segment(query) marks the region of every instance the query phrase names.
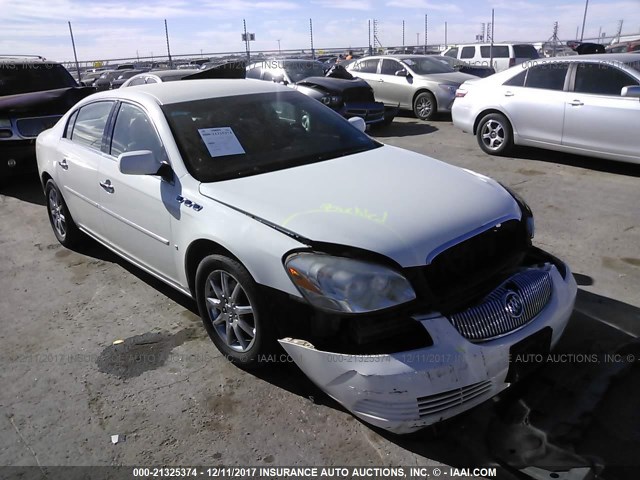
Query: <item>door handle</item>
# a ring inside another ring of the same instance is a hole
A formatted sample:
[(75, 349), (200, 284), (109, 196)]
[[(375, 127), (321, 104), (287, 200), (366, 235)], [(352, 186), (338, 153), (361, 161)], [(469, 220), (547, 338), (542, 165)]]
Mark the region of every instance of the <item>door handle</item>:
[(114, 193), (114, 188), (111, 183), (111, 181), (107, 179), (105, 182), (100, 182), (99, 185), (108, 193)]
[(514, 93), (510, 91), (508, 91), (504, 93), (505, 98), (506, 97), (510, 97), (514, 96)]
[(575, 106), (582, 106), (585, 104), (579, 100), (576, 99), (569, 103), (570, 105)]
[(69, 166), (66, 159), (64, 159), (60, 161), (59, 160), (58, 165), (64, 170), (68, 170)]
[(378, 80), (380, 83), (384, 83), (384, 79), (380, 79)]

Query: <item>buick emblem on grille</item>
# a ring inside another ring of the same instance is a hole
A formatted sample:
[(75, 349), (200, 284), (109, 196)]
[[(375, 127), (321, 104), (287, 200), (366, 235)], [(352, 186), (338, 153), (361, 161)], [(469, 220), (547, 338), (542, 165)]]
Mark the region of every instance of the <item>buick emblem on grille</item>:
[(521, 296), (517, 293), (511, 290), (506, 292), (503, 298), (504, 307), (509, 316), (516, 319), (521, 317), (524, 312), (524, 305)]

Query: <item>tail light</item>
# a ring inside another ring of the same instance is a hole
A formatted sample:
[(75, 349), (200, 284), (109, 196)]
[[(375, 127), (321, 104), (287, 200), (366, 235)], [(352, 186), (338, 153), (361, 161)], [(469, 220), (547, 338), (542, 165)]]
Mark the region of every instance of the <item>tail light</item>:
[(509, 63), (509, 67), (512, 67), (516, 65), (516, 59), (514, 58), (510, 58)]
[(459, 88), (459, 89), (456, 90), (455, 95), (456, 98), (460, 98), (464, 97), (467, 93), (467, 91)]

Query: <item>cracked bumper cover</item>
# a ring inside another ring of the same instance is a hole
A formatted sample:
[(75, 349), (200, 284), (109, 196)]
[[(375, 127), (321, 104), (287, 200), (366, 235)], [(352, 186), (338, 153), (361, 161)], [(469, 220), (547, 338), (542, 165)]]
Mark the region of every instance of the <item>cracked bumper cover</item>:
[(411, 432), (459, 414), (483, 402), (510, 386), (505, 380), (509, 369), (509, 353), (511, 346), (546, 327), (552, 328), (551, 347), (557, 343), (572, 313), (577, 289), (575, 281), (568, 267), (564, 279), (554, 265), (551, 269), (553, 288), (549, 302), (537, 316), (522, 328), (502, 337), (479, 343), (473, 343), (461, 336), (448, 319), (438, 313), (413, 317), (426, 328), (433, 340), (433, 345), (422, 349), (383, 355), (349, 355), (316, 350), (313, 345), (303, 340), (286, 338), (278, 341), (303, 372), (320, 388), (359, 418), (371, 424), (399, 434)]

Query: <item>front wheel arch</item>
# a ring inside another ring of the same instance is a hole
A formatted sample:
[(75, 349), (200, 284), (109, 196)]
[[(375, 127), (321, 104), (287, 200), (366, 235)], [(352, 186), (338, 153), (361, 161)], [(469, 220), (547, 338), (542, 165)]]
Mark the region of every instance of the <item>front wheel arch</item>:
[(499, 114), (504, 116), (509, 122), (513, 131), (513, 123), (508, 115), (504, 112), (498, 109), (494, 108), (490, 108), (482, 111), (478, 113), (474, 121), (473, 130), (472, 132), (475, 136), (477, 133), (477, 129), (480, 122), (484, 117), (490, 114)]
[(241, 264), (245, 269), (246, 267), (240, 259), (229, 250), (220, 244), (210, 239), (199, 239), (190, 243), (186, 251), (184, 263), (186, 277), (189, 289), (194, 299), (196, 298), (195, 281), (197, 268), (201, 261), (206, 257), (210, 255), (220, 255), (225, 256), (234, 260)]

